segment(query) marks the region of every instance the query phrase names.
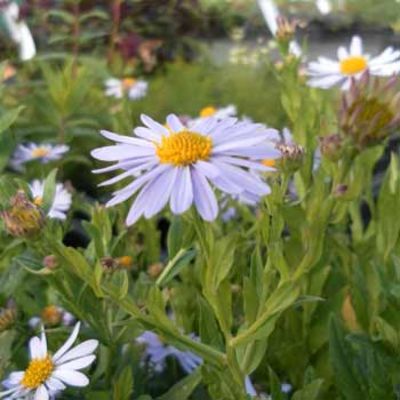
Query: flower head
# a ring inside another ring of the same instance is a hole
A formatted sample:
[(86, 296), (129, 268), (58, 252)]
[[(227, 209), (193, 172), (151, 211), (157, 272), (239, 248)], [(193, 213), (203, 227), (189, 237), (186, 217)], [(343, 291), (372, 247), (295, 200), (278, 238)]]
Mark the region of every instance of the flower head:
[(43, 329), (40, 337), (33, 337), (30, 341), (29, 345), (30, 351), (30, 362), (25, 371), (12, 372), (2, 384), (8, 389), (0, 393), (0, 398), (17, 399), (47, 399), (59, 392), (66, 389), (66, 385), (77, 387), (83, 387), (89, 385), (89, 380), (80, 370), (85, 368), (92, 364), (95, 359), (93, 353), (96, 349), (98, 345), (98, 340), (89, 340), (71, 348), (77, 338), (81, 324), (77, 322), (70, 336), (61, 348), (53, 355), (48, 352), (47, 343), (47, 339)]
[(358, 79), (368, 70), (371, 75), (380, 76), (388, 76), (399, 73), (400, 69), (400, 52), (389, 47), (376, 57), (371, 57), (367, 54), (363, 52), (363, 47), (361, 38), (357, 36), (353, 36), (349, 49), (340, 46), (337, 53), (338, 60), (333, 60), (323, 57), (319, 57), (317, 62), (310, 62), (308, 68), (308, 74), (311, 77), (308, 83), (310, 86), (325, 89), (329, 88), (335, 85), (340, 85), (344, 91), (350, 88), (351, 78)]
[(65, 153), (69, 150), (69, 146), (64, 145), (38, 144), (30, 142), (32, 143), (18, 145), (12, 157), (11, 162), (11, 166), (16, 169), (20, 169), (23, 164), (30, 161), (34, 160), (38, 160), (43, 164), (60, 159), (64, 153)]
[(142, 121), (147, 127), (139, 127), (134, 130), (137, 137), (122, 136), (104, 130), (101, 134), (117, 144), (97, 149), (91, 152), (94, 158), (104, 161), (116, 161), (113, 165), (93, 172), (97, 173), (106, 172), (122, 169), (126, 172), (101, 184), (110, 185), (128, 177), (135, 179), (124, 188), (116, 191), (106, 206), (111, 206), (121, 203), (138, 193), (128, 214), (126, 221), (129, 226), (137, 221), (143, 214), (148, 219), (161, 211), (169, 201), (173, 214), (180, 214), (188, 210), (193, 203), (204, 220), (211, 221), (217, 217), (218, 206), (215, 194), (211, 187), (210, 182), (218, 189), (229, 194), (238, 195), (244, 192), (260, 196), (270, 194), (270, 188), (260, 177), (250, 172), (252, 170), (272, 170), (258, 162), (265, 157), (273, 159), (279, 157), (280, 153), (268, 139), (269, 135), (275, 131), (253, 123), (239, 122), (234, 118), (219, 119), (212, 117), (202, 119), (188, 129), (174, 114), (167, 116), (167, 128), (142, 114)]
[(110, 78), (105, 81), (105, 95), (113, 97), (120, 99), (126, 95), (130, 100), (137, 100), (146, 96), (148, 88), (148, 83), (145, 81), (140, 79), (128, 78), (120, 79), (114, 78)]
[(45, 220), (40, 208), (33, 203), (29, 201), (24, 191), (21, 190), (11, 199), (10, 208), (4, 211), (0, 212), (0, 215), (3, 219), (6, 229), (12, 236), (19, 237), (26, 237), (35, 235), (40, 231), (44, 224)]
[(184, 371), (189, 374), (193, 372), (198, 366), (202, 364), (202, 360), (200, 357), (189, 351), (182, 351), (172, 346), (165, 344), (158, 335), (150, 331), (146, 331), (136, 339), (136, 342), (145, 346), (145, 351), (144, 356), (152, 365), (156, 372), (162, 372), (165, 367), (167, 358), (172, 357), (177, 360)]
[(395, 87), (396, 81), (394, 77), (385, 83), (379, 82), (376, 78), (372, 80), (367, 72), (360, 81), (353, 80), (349, 91), (344, 93), (342, 97), (342, 105), (340, 113), (339, 124), (343, 134), (352, 140), (356, 147), (360, 148), (378, 143), (388, 137), (394, 130), (400, 126), (400, 117), (399, 113), (400, 101), (399, 94)]
[[(56, 184), (56, 189), (52, 205), (48, 213), (49, 218), (65, 220), (66, 219), (66, 215), (71, 205), (71, 200), (72, 196), (65, 188), (63, 184), (60, 183)], [(43, 202), (44, 190), (45, 182), (43, 181), (35, 180), (29, 185), (34, 204), (41, 208)]]

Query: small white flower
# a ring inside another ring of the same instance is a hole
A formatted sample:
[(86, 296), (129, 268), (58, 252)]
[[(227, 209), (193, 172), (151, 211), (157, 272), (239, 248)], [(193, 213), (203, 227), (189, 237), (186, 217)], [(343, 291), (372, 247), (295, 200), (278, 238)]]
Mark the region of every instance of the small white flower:
[(329, 14), (332, 10), (332, 5), (330, 1), (331, 0), (316, 0), (316, 5), (318, 9), (321, 14), (325, 15)]
[(63, 145), (37, 144), (32, 142), (25, 144), (19, 144), (16, 149), (13, 155), (10, 163), (12, 167), (18, 170), (25, 163), (34, 160), (38, 160), (43, 164), (60, 159), (64, 153), (65, 153), (69, 150), (69, 146)]
[(120, 99), (125, 95), (131, 100), (137, 100), (146, 96), (148, 88), (148, 83), (143, 80), (131, 78), (120, 79), (114, 78), (110, 78), (105, 81), (105, 95), (113, 97)]
[[(72, 198), (71, 194), (66, 190), (63, 184), (57, 182), (53, 203), (48, 214), (49, 218), (59, 219), (63, 220), (66, 219), (66, 214), (71, 206)], [(44, 181), (34, 180), (29, 186), (35, 204), (40, 207), (43, 203), (44, 187), (45, 183)]]
[(198, 117), (191, 119), (189, 118), (187, 122), (187, 127), (191, 127), (205, 119), (211, 117), (215, 118), (216, 120), (220, 120), (226, 118), (233, 117), (237, 117), (237, 109), (235, 105), (231, 104), (225, 107), (219, 107), (219, 108), (209, 105), (201, 109), (199, 113)]
[(309, 86), (327, 89), (335, 85), (340, 85), (343, 91), (349, 89), (352, 78), (359, 79), (367, 70), (371, 75), (380, 76), (389, 76), (400, 73), (400, 51), (395, 50), (391, 47), (386, 48), (382, 53), (375, 57), (371, 57), (367, 54), (363, 52), (363, 46), (361, 38), (357, 36), (353, 36), (349, 49), (342, 46), (338, 49), (337, 54), (338, 60), (333, 60), (323, 57), (319, 57), (317, 62), (310, 62), (308, 68), (308, 74), (311, 78), (308, 82)]
[(77, 323), (74, 328), (70, 336), (57, 352), (53, 356), (48, 352), (46, 336), (43, 329), (40, 337), (33, 337), (30, 341), (29, 345), (30, 351), (30, 363), (25, 371), (12, 372), (2, 384), (8, 389), (0, 393), (0, 398), (6, 399), (47, 400), (66, 388), (66, 386), (80, 387), (84, 387), (89, 384), (89, 380), (80, 370), (85, 368), (92, 364), (96, 357), (93, 354), (98, 345), (98, 340), (88, 340), (72, 348), (71, 348), (78, 336), (81, 323)]
[(34, 41), (31, 33), (25, 21), (21, 20), (19, 14), (19, 6), (14, 2), (7, 2), (3, 7), (1, 12), (3, 16), (4, 22), (8, 30), (12, 40), (19, 46), (19, 56), (22, 61), (26, 61), (34, 57), (36, 53), (36, 49)]

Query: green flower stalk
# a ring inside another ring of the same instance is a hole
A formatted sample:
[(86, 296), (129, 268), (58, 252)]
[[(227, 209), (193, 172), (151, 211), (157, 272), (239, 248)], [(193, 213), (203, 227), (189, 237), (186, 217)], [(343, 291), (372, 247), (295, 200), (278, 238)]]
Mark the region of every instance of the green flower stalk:
[(353, 80), (349, 91), (344, 93), (342, 99), (342, 105), (339, 120), (340, 127), (345, 136), (350, 137), (358, 149), (362, 149), (369, 146), (379, 143), (390, 136), (394, 129), (400, 126), (400, 94), (395, 87), (396, 81), (395, 77), (383, 83), (376, 79), (372, 79), (368, 73), (365, 73), (362, 78), (358, 81)]

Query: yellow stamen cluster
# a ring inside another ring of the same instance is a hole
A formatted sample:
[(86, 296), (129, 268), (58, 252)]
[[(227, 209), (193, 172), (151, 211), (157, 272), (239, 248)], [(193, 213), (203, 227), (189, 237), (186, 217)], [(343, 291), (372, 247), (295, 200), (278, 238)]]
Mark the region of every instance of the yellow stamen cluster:
[(212, 106), (209, 106), (202, 108), (199, 114), (201, 118), (213, 116), (217, 111), (218, 110), (214, 107)]
[(34, 198), (33, 203), (34, 204), (39, 207), (41, 207), (43, 204), (43, 197), (39, 196), (38, 196)]
[(21, 381), (21, 385), (28, 389), (36, 389), (45, 382), (51, 375), (54, 369), (54, 365), (50, 357), (48, 355), (46, 358), (40, 359), (32, 359), (28, 367), (25, 371), (24, 375)]
[(135, 85), (136, 81), (136, 79), (132, 78), (126, 78), (122, 80), (122, 86), (124, 90), (128, 90)]
[(340, 63), (340, 70), (342, 74), (347, 75), (353, 75), (362, 72), (367, 69), (368, 66), (366, 58), (362, 56), (352, 56), (342, 60)]
[(161, 142), (156, 149), (156, 153), (161, 163), (173, 164), (175, 166), (186, 166), (194, 163), (200, 160), (208, 160), (212, 150), (212, 141), (210, 137), (204, 136), (198, 133), (185, 130), (178, 133), (174, 133), (168, 136), (163, 136)]
[(50, 150), (47, 148), (42, 147), (38, 147), (38, 148), (33, 149), (31, 154), (33, 158), (42, 158), (46, 156), (50, 153)]

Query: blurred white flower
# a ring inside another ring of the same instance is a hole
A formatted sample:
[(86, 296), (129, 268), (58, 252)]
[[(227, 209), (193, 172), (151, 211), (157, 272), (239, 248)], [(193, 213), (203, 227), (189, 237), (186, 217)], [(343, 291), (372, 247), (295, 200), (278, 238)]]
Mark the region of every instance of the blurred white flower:
[(19, 17), (19, 6), (14, 2), (8, 2), (1, 8), (1, 13), (6, 26), (13, 41), (18, 45), (19, 49), (19, 56), (22, 61), (26, 61), (34, 57), (36, 53), (36, 49), (34, 41), (31, 33), (25, 21), (21, 20)]
[(316, 0), (316, 5), (318, 9), (321, 14), (325, 15), (329, 14), (332, 10), (332, 5), (330, 1), (331, 0)]
[[(53, 203), (48, 214), (49, 218), (66, 220), (66, 214), (71, 206), (72, 198), (71, 194), (66, 190), (63, 184), (57, 182)], [(34, 203), (39, 207), (42, 205), (43, 201), (44, 190), (44, 186), (45, 182), (38, 180), (34, 180), (29, 186)]]
[(65, 390), (67, 386), (80, 387), (84, 387), (89, 384), (89, 380), (80, 370), (85, 368), (92, 364), (96, 357), (93, 353), (98, 346), (98, 340), (88, 340), (72, 348), (71, 348), (78, 336), (81, 323), (77, 323), (74, 328), (70, 336), (67, 340), (54, 355), (48, 352), (46, 335), (43, 329), (40, 337), (34, 337), (29, 341), (30, 357), (30, 362), (25, 371), (12, 372), (2, 384), (7, 390), (0, 393), (0, 398), (13, 399), (40, 400), (47, 400), (53, 397), (61, 391)]
[(212, 117), (218, 120), (221, 120), (225, 118), (231, 117), (235, 117), (237, 114), (237, 109), (235, 105), (231, 104), (224, 107), (220, 107), (218, 108), (214, 106), (210, 105), (202, 108), (199, 113), (198, 117), (191, 119), (187, 120), (187, 125), (190, 127), (203, 120), (207, 118)]
[(63, 145), (37, 144), (32, 142), (25, 144), (19, 144), (16, 149), (9, 164), (15, 169), (19, 170), (24, 163), (34, 160), (38, 160), (43, 164), (60, 159), (64, 153), (65, 153), (69, 150), (69, 146)]
[(146, 96), (148, 88), (148, 83), (143, 80), (131, 78), (120, 79), (114, 78), (110, 78), (105, 81), (105, 95), (113, 97), (120, 99), (125, 95), (131, 100), (137, 100)]
[(380, 76), (389, 76), (400, 73), (400, 51), (395, 50), (391, 47), (386, 48), (382, 53), (375, 57), (371, 57), (367, 54), (363, 52), (363, 46), (361, 38), (357, 36), (353, 36), (351, 43), (348, 49), (342, 46), (338, 49), (337, 54), (338, 60), (333, 60), (323, 57), (319, 57), (317, 62), (310, 62), (308, 66), (308, 74), (311, 78), (307, 83), (312, 87), (327, 89), (339, 84), (343, 90), (349, 89), (352, 78), (359, 79), (367, 70), (371, 75)]

